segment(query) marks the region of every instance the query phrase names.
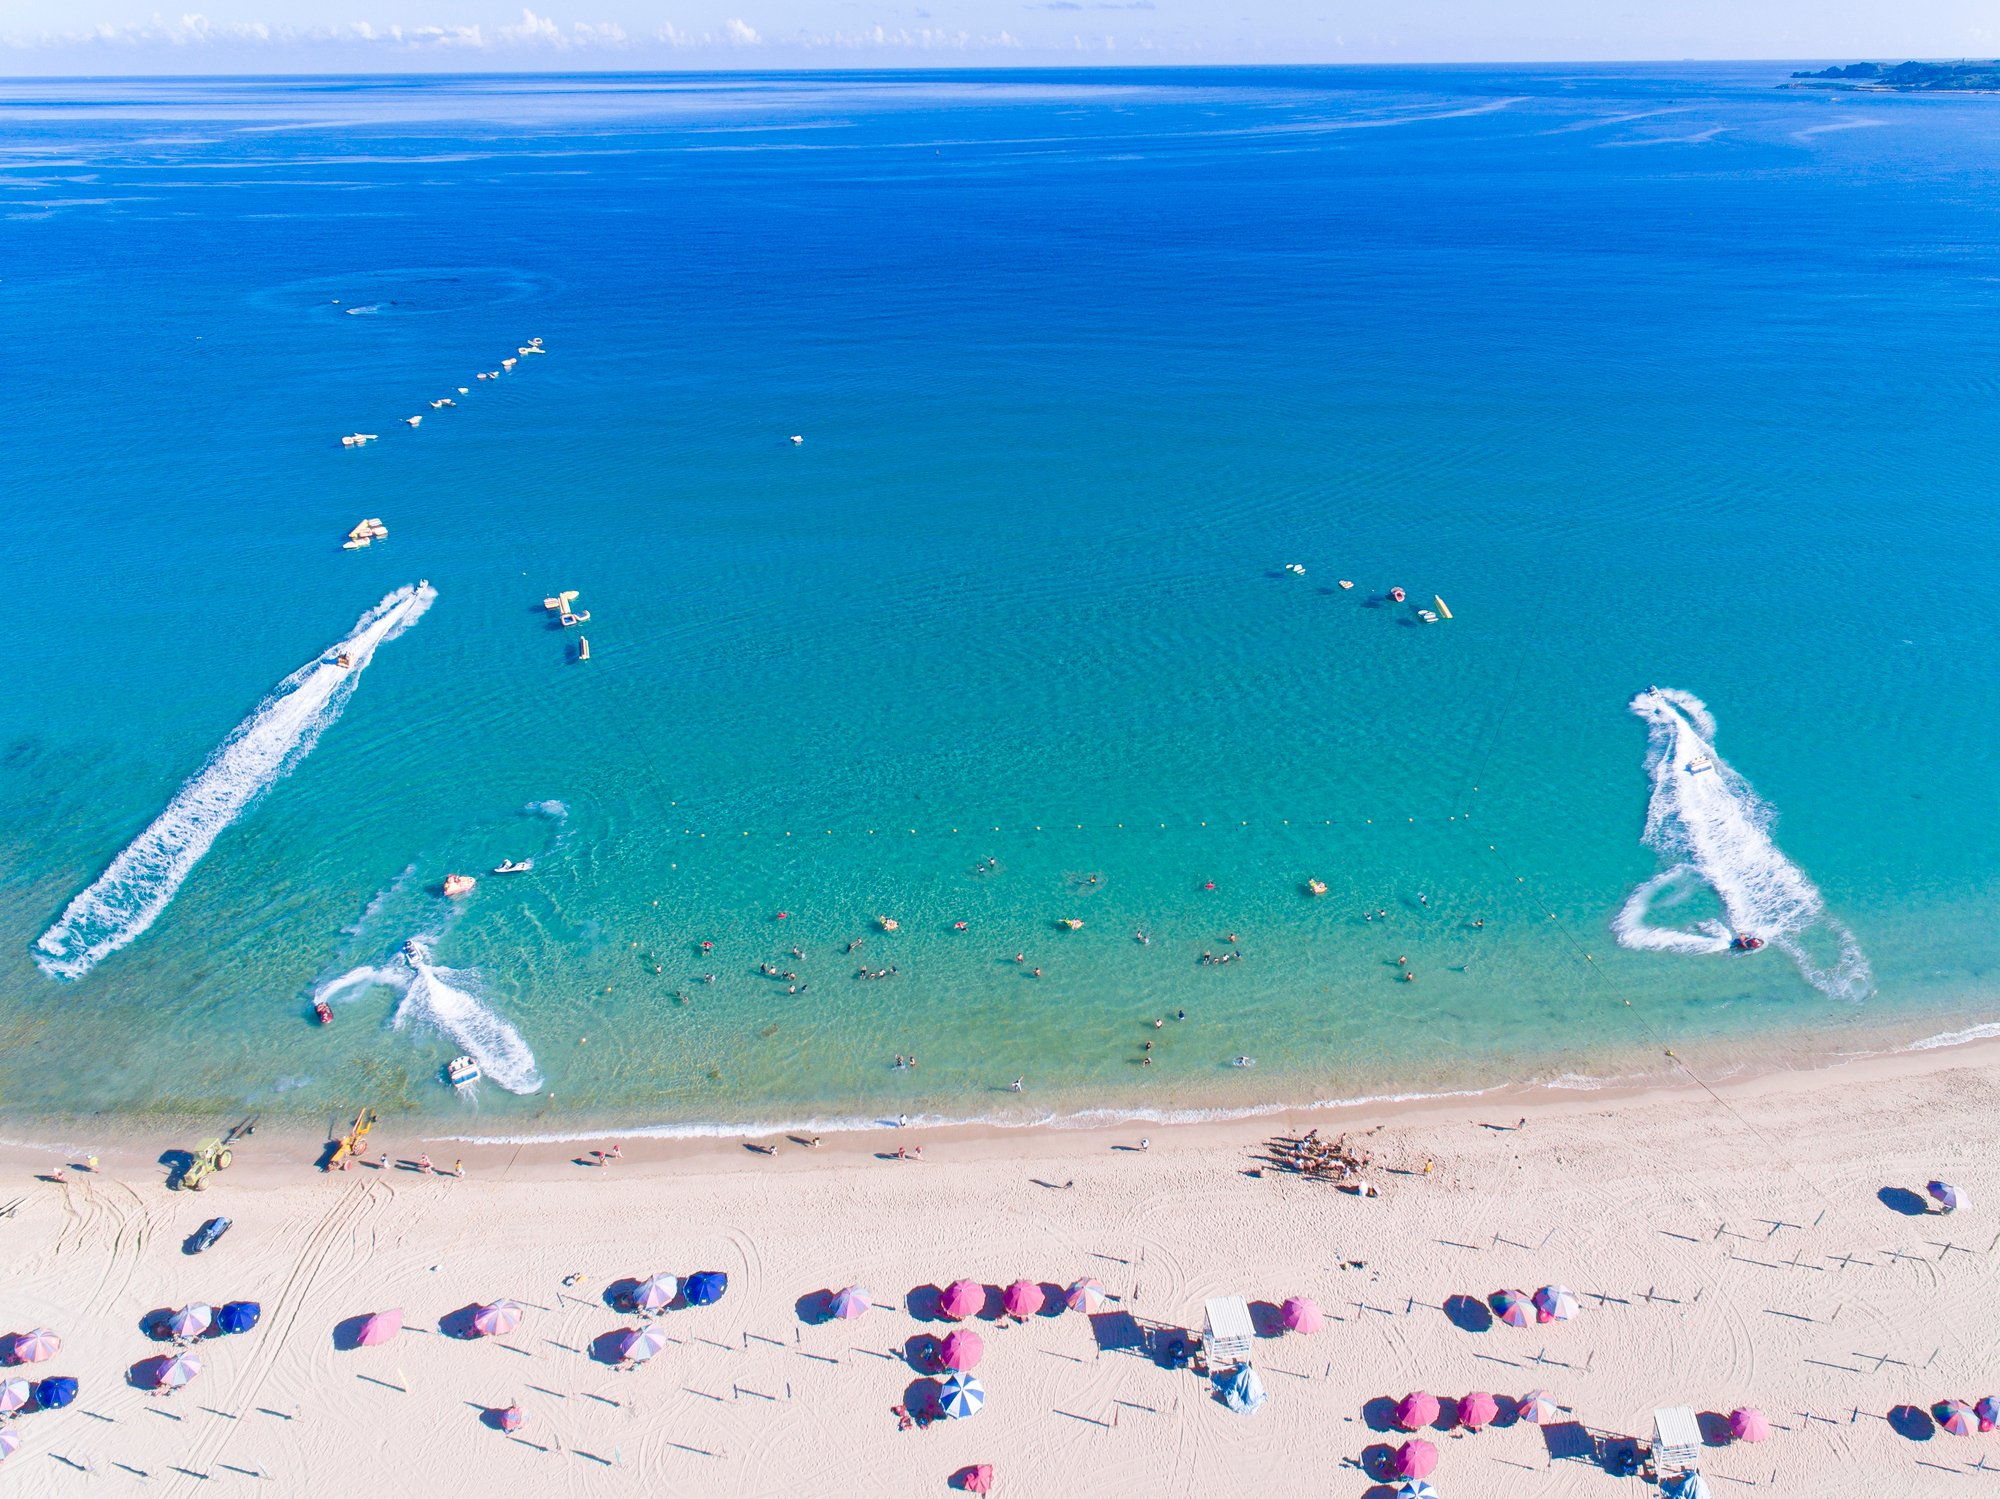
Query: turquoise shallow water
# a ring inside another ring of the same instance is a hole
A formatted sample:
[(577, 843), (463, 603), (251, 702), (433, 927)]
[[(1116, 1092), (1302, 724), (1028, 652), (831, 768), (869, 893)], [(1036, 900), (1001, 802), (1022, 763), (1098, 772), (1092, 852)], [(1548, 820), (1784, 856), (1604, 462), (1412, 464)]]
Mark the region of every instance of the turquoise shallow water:
[[(2000, 253), (1989, 100), (1812, 97), (1777, 90), (1784, 68), (5, 84), (9, 505), (0, 749), (0, 1111), (411, 1108), (492, 1127), (1212, 1108), (1627, 1070), (1677, 1051), (1771, 1059), (1994, 1020), (1996, 852), (1992, 461), (2000, 428)], [(1654, 925), (1742, 930), (1740, 822), (1823, 902), (1797, 941), (1747, 956), (1620, 947), (1611, 925), (1632, 892), (1686, 852), (1687, 826), (1648, 829), (1648, 726), (1627, 704), (1653, 682), (1707, 705), (1727, 836)], [(159, 917), (73, 979), (44, 973), (36, 944), (134, 839), (140, 883), (108, 892), (106, 930), (170, 887)], [(267, 733), (194, 799), (207, 852), (184, 873), (146, 828), (260, 703)], [(344, 681), (318, 662), (378, 603), (424, 578), (436, 600)], [(436, 1070), (466, 1044), (490, 1064), (475, 1101), (454, 1098)], [(1840, 929), (1865, 959), (1861, 982), (1808, 983)], [(578, 588), (592, 660), (539, 607), (555, 588)], [(1454, 611), (1435, 627), (1378, 598), (1393, 584)], [(392, 532), (365, 552), (337, 545), (364, 515)], [(550, 352), (478, 382), (533, 336)], [(460, 903), (436, 892), (451, 870), (482, 876)]]

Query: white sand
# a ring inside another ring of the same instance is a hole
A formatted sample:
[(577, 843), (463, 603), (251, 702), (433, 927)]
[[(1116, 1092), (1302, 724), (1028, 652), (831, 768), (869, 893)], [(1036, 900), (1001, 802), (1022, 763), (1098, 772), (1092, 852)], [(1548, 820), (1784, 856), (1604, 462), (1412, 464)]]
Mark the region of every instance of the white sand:
[[(1590, 1432), (1648, 1434), (1655, 1405), (1761, 1406), (1778, 1429), (1767, 1444), (1710, 1447), (1703, 1462), (1718, 1491), (1867, 1497), (1978, 1491), (1963, 1476), (1983, 1453), (2000, 1470), (2000, 1435), (1910, 1441), (1884, 1419), (1893, 1407), (1997, 1390), (1999, 1175), (1989, 1147), (2000, 1058), (1969, 1047), (1742, 1085), (1719, 1102), (1697, 1092), (1609, 1101), (1605, 1094), (1401, 1113), (1366, 1142), (1381, 1161), (1436, 1173), (1381, 1176), (1383, 1197), (1360, 1202), (1312, 1180), (1243, 1174), (1280, 1122), (1151, 1130), (1150, 1151), (1125, 1150), (1143, 1131), (928, 1135), (923, 1164), (876, 1160), (882, 1140), (755, 1156), (734, 1145), (687, 1147), (598, 1169), (568, 1164), (575, 1150), (477, 1148), (462, 1183), (395, 1170), (319, 1176), (306, 1141), (254, 1138), (208, 1193), (167, 1192), (153, 1139), (60, 1186), (31, 1179), (55, 1163), (45, 1148), (8, 1147), (0, 1203), (25, 1198), (0, 1231), (10, 1269), (0, 1293), (0, 1329), (47, 1324), (68, 1342), (49, 1369), (83, 1379), (77, 1407), (13, 1419), (26, 1444), (0, 1471), (17, 1493), (939, 1495), (965, 1464), (995, 1463), (1002, 1495), (1383, 1494), (1354, 1463), (1390, 1440), (1366, 1424), (1371, 1405), (1421, 1386), (1443, 1395), (1546, 1387)], [(1332, 1319), (1321, 1335), (1259, 1341), (1271, 1402), (1254, 1418), (1227, 1413), (1195, 1377), (1097, 1344), (1090, 1321), (1070, 1313), (983, 1332), (988, 1407), (973, 1419), (902, 1433), (889, 1411), (920, 1376), (901, 1357), (911, 1339), (945, 1331), (900, 1309), (906, 1292), (959, 1277), (1064, 1283), (1095, 1274), (1140, 1323), (1197, 1324), (1206, 1295), (1315, 1296)], [(1637, 1493), (1584, 1461), (1552, 1459), (1543, 1431), (1524, 1424), (1474, 1435), (1433, 1431), (1445, 1497)], [(591, 1361), (592, 1339), (633, 1322), (598, 1299), (614, 1277), (724, 1269), (732, 1289), (719, 1307), (667, 1313), (671, 1344), (651, 1366), (624, 1373)], [(170, 1399), (128, 1387), (127, 1366), (158, 1351), (138, 1326), (153, 1308), (238, 1296), (265, 1303), (257, 1331), (204, 1344), (204, 1376)], [(1447, 1299), (1553, 1280), (1586, 1298), (1573, 1323), (1468, 1333), (1441, 1310)], [(530, 1305), (517, 1335), (477, 1343), (440, 1336), (440, 1317), (498, 1295)], [(1971, 1205), (1951, 1217), (1902, 1215), (1877, 1196), (1936, 1174), (1968, 1187)], [(409, 1330), (386, 1348), (336, 1351), (334, 1326), (354, 1314), (401, 1305)], [(856, 1323), (803, 1324), (798, 1299), (856, 1281), (883, 1304)], [(237, 1222), (215, 1251), (187, 1259), (181, 1240), (217, 1211)], [(480, 1411), (518, 1399), (528, 1418), (517, 1440), (481, 1425)], [(1291, 1123), (1365, 1129), (1350, 1115)], [(424, 1146), (383, 1133), (400, 1155)]]

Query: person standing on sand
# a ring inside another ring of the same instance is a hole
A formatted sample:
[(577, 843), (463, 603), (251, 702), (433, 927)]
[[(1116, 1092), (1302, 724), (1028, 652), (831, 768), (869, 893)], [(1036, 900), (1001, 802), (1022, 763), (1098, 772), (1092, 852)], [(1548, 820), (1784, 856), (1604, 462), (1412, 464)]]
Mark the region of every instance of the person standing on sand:
[(435, 1174), (435, 1169), (428, 1155), (425, 1153), (420, 1155), (418, 1163), (418, 1171), (423, 1174)]
[(463, 1179), (465, 1172), (465, 1168), (462, 1159), (455, 1161), (453, 1172), (453, 1176), (457, 1179)]

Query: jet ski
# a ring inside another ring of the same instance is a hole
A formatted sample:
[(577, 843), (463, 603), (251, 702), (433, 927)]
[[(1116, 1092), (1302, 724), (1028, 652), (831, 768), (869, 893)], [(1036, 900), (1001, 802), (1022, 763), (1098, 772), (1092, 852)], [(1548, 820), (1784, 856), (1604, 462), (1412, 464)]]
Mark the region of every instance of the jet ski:
[(530, 871), (533, 867), (533, 859), (526, 859), (518, 861), (509, 859), (503, 861), (492, 870), (495, 875), (502, 875)]
[(454, 1087), (464, 1087), (480, 1081), (481, 1072), (475, 1060), (468, 1055), (461, 1055), (448, 1063), (445, 1069), (446, 1080)]
[(333, 1019), (333, 1015), (329, 1005), (323, 998), (314, 1001), (313, 1007), (318, 1023), (322, 1026), (330, 1025)]
[(1737, 934), (1731, 945), (1734, 950), (1741, 952), (1754, 952), (1765, 946), (1764, 939), (1748, 933)]

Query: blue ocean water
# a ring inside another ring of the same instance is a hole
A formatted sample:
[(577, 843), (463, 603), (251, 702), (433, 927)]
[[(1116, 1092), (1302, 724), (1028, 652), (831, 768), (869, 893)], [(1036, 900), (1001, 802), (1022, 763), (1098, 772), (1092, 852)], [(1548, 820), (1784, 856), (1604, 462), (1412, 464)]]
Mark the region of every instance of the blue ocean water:
[[(2000, 833), (1993, 734), (2000, 257), (1991, 100), (1793, 93), (1778, 66), (5, 83), (1, 87), (9, 594), (0, 622), (0, 1112), (407, 1109), (483, 1127), (1192, 1110), (1654, 1068), (1667, 1047), (1711, 1070), (1992, 1023)], [(465, 1049), (489, 1074), (468, 1099), (437, 1077)], [(567, 588), (592, 618), (564, 631), (541, 602)], [(363, 551), (339, 543), (367, 517), (391, 533)]]

